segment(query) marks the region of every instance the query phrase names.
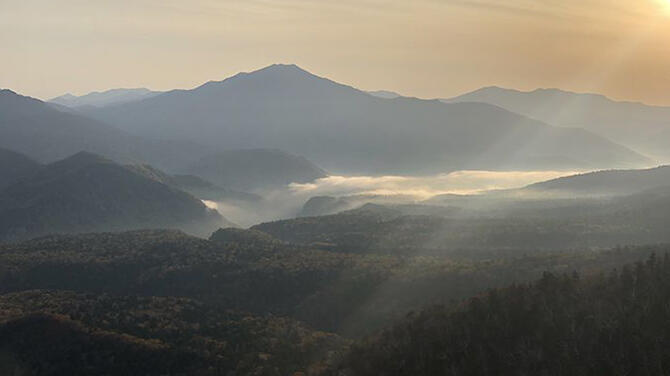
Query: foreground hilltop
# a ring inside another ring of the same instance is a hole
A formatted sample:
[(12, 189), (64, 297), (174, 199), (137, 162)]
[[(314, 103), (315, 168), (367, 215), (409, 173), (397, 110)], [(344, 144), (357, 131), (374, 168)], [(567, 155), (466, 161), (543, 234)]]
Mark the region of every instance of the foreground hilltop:
[[(291, 375), (300, 371), (312, 375), (337, 366), (362, 371), (351, 357), (365, 353), (365, 365), (388, 361), (377, 369), (392, 372), (386, 367), (414, 359), (417, 349), (402, 347), (407, 343), (421, 343), (427, 354), (458, 351), (458, 340), (453, 347), (432, 347), (434, 342), (422, 342), (435, 338), (439, 341), (462, 338), (452, 331), (434, 331), (429, 338), (416, 329), (392, 331), (391, 341), (367, 347), (366, 340), (353, 349), (353, 355), (343, 356), (350, 341), (408, 317), (409, 313), (431, 304), (446, 304), (481, 293), (490, 288), (529, 281), (541, 276), (543, 271), (599, 273), (648, 256), (652, 253), (667, 252), (668, 246), (628, 248), (596, 252), (588, 250), (530, 255), (497, 253), (478, 261), (476, 256), (462, 262), (423, 254), (411, 256), (369, 255), (330, 252), (283, 242), (257, 231), (220, 230), (209, 240), (193, 237), (177, 231), (148, 230), (131, 232), (49, 236), (21, 243), (0, 245), (0, 365), (26, 371), (57, 370), (69, 375), (84, 367), (94, 374), (126, 375), (130, 374), (249, 375)], [(384, 343), (399, 345), (392, 361), (374, 349), (384, 348)], [(484, 336), (471, 339), (469, 343), (492, 341), (496, 351), (505, 351), (494, 338)], [(544, 329), (544, 311), (528, 315), (536, 319), (534, 328)], [(492, 332), (507, 327), (495, 321), (483, 321)], [(529, 331), (519, 332), (521, 344)], [(497, 318), (501, 311), (491, 311), (492, 317)]]
[(415, 375), (629, 375), (664, 375), (670, 363), (670, 357), (667, 350), (670, 345), (670, 335), (667, 322), (670, 317), (667, 297), (670, 292), (670, 260), (667, 253), (663, 257), (653, 256), (643, 262), (591, 278), (582, 279), (577, 273), (559, 275), (548, 273), (532, 284), (519, 284), (503, 289), (498, 289), (471, 299), (456, 309), (434, 307), (411, 316), (377, 336), (356, 344), (341, 362), (323, 374), (332, 376)]

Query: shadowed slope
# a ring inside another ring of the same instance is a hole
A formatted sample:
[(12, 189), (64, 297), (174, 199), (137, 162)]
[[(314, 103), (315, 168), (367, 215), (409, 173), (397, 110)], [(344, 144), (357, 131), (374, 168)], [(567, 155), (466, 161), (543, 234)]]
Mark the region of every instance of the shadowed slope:
[(10, 186), (0, 194), (0, 238), (7, 240), (29, 237), (52, 232), (73, 232), (129, 229), (136, 228), (177, 227), (203, 235), (207, 234), (225, 221), (219, 214), (206, 208), (204, 204), (192, 196), (99, 156), (83, 152), (47, 166), (35, 174)]

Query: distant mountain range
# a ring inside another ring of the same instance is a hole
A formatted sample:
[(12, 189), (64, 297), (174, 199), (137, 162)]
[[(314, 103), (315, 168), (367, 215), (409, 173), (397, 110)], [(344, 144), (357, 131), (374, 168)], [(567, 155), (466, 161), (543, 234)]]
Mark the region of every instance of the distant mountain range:
[[(4, 89), (0, 94), (0, 147), (17, 151), (40, 163), (51, 163), (81, 151), (86, 151), (102, 155), (122, 164), (149, 164), (171, 172), (179, 171), (183, 174), (199, 175), (219, 185), (206, 187), (207, 182), (196, 182), (191, 178), (181, 177), (182, 183), (191, 185), (190, 189), (203, 195), (216, 198), (237, 196), (241, 200), (259, 199), (234, 190), (241, 188), (252, 190), (296, 182), (306, 182), (326, 175), (323, 170), (301, 157), (277, 150), (236, 150), (222, 151), (216, 147), (209, 147), (187, 140), (171, 141), (145, 138), (121, 130), (83, 115), (77, 111), (63, 111), (37, 99), (22, 96)], [(5, 163), (17, 169), (27, 162), (21, 162), (13, 158)]]
[(66, 94), (49, 100), (49, 102), (68, 107), (74, 108), (87, 106), (100, 107), (121, 104), (140, 100), (152, 97), (162, 93), (144, 88), (135, 88), (133, 89), (114, 89), (101, 92), (92, 92), (81, 96), (77, 96), (70, 94)]
[(398, 98), (403, 96), (395, 92), (384, 90), (378, 90), (376, 91), (368, 91), (369, 94), (373, 96), (385, 99), (393, 99)]
[(516, 113), (557, 126), (584, 128), (645, 154), (661, 159), (670, 160), (670, 107), (651, 106), (640, 103), (614, 101), (602, 95), (574, 93), (557, 89), (539, 89), (527, 92), (497, 87), (487, 87), (454, 98), (442, 100), (447, 103), (475, 102), (492, 104)]
[(148, 140), (84, 116), (74, 111), (61, 111), (49, 104), (36, 99), (19, 95), (9, 90), (0, 90), (0, 148), (7, 148), (24, 154), (40, 163), (50, 163), (67, 157), (81, 151), (87, 151), (102, 155), (121, 163), (149, 163), (164, 169), (172, 169), (190, 164), (213, 150), (204, 146), (180, 141)]
[(643, 156), (583, 129), (554, 127), (488, 104), (474, 103), (445, 104), (436, 100), (431, 101), (408, 98), (382, 99), (356, 89), (309, 73), (294, 65), (275, 65), (250, 73), (241, 73), (222, 81), (212, 81), (192, 90), (174, 90), (143, 100), (112, 106), (82, 109), (86, 114), (130, 132), (152, 139), (186, 140), (223, 149), (258, 148), (275, 148), (303, 155), (332, 172), (419, 174), (464, 169), (511, 169), (627, 167), (648, 165), (651, 161)]
[(38, 236), (42, 234), (122, 230), (144, 228), (177, 228), (201, 235), (207, 235), (219, 227), (232, 225), (216, 212), (209, 209), (199, 200), (189, 194), (139, 172), (132, 168), (125, 167), (91, 153), (83, 152), (46, 166), (0, 191), (0, 240), (14, 240)]

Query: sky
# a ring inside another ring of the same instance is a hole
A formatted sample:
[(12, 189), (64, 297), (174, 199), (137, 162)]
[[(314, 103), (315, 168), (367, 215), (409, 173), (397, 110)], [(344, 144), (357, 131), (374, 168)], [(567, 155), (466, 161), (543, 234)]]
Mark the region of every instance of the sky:
[(581, 92), (597, 92), (619, 99), (670, 106), (670, 0), (273, 0), (0, 0), (0, 87), (45, 100), (67, 92), (80, 95), (91, 91), (122, 87), (146, 87), (156, 90), (191, 88), (211, 80), (220, 80), (241, 71), (251, 71), (275, 63), (294, 63), (318, 75), (366, 90), (393, 90), (405, 95), (426, 98), (449, 97), (490, 85), (529, 90), (541, 87), (555, 87)]

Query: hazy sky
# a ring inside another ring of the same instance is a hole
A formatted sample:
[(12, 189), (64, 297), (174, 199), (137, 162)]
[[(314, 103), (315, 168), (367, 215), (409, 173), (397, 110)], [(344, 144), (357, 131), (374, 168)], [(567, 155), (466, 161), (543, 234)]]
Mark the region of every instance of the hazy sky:
[(44, 99), (67, 92), (78, 94), (117, 87), (147, 87), (159, 90), (194, 87), (206, 81), (222, 79), (240, 71), (250, 71), (276, 62), (295, 63), (317, 74), (364, 89), (386, 89), (421, 97), (448, 97), (483, 86), (494, 85), (523, 89), (558, 87), (579, 91), (598, 91), (615, 98), (670, 105), (670, 0), (262, 0), (0, 0), (0, 86)]

